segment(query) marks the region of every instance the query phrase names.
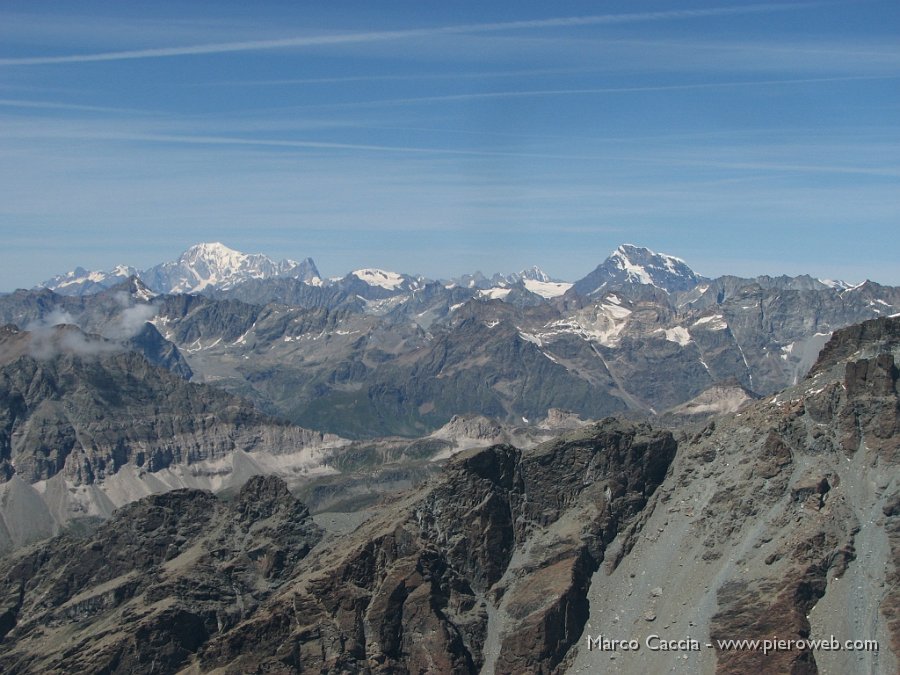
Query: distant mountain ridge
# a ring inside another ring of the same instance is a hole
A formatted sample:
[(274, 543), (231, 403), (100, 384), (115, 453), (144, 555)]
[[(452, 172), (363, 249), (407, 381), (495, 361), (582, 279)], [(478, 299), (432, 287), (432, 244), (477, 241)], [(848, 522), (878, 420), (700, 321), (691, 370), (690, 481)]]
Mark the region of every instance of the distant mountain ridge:
[(676, 257), (624, 244), (588, 275), (571, 285), (553, 280), (539, 268), (489, 278), (479, 273), (444, 282), (373, 268), (360, 268), (343, 277), (309, 282), (293, 277), (257, 277), (220, 289), (214, 285), (229, 276), (225, 258), (217, 271), (201, 271), (209, 282), (200, 294), (155, 294), (135, 277), (93, 295), (62, 295), (49, 290), (18, 291), (0, 298), (0, 322), (21, 326), (71, 324), (115, 340), (133, 339), (131, 348), (183, 377), (211, 384), (250, 399), (263, 410), (304, 426), (356, 439), (387, 435), (417, 437), (429, 434), (459, 414), (487, 415), (508, 424), (545, 418), (551, 408), (562, 408), (589, 419), (621, 411), (657, 415), (689, 403), (690, 411), (708, 414), (716, 407), (734, 405), (742, 396), (737, 389), (714, 388), (729, 381), (757, 396), (797, 383), (808, 371), (831, 332), (854, 323), (900, 312), (900, 287), (820, 281), (807, 275), (704, 278)]
[(591, 297), (626, 287), (646, 298), (655, 288), (666, 293), (705, 293), (711, 285), (727, 294), (730, 287), (741, 288), (751, 281), (763, 287), (797, 290), (848, 290), (855, 287), (842, 281), (814, 278), (807, 275), (774, 277), (760, 276), (753, 279), (725, 276), (712, 280), (696, 273), (680, 258), (632, 244), (622, 244), (589, 274), (573, 282), (552, 277), (538, 266), (507, 274), (497, 273), (487, 276), (478, 271), (440, 282), (426, 277), (373, 268), (360, 268), (340, 277), (323, 280), (312, 258), (296, 261), (288, 259), (277, 261), (263, 254), (245, 254), (217, 242), (196, 244), (185, 251), (175, 260), (158, 264), (145, 270), (121, 264), (109, 271), (90, 271), (80, 267), (47, 280), (38, 285), (64, 295), (81, 296), (94, 294), (134, 277), (141, 280), (152, 292), (167, 294), (188, 293), (223, 294), (250, 302), (275, 301), (293, 304), (301, 297), (301, 304), (322, 304), (322, 297), (334, 297), (335, 290), (325, 293), (314, 289), (331, 288), (366, 301), (383, 300), (393, 296), (420, 291), (432, 282), (477, 291), (482, 297), (512, 301), (516, 304), (536, 304), (568, 294)]
[(107, 272), (95, 271), (90, 271), (80, 266), (67, 273), (55, 276), (38, 285), (62, 294), (71, 295), (83, 295), (97, 293), (111, 286), (126, 280), (130, 277), (138, 275), (139, 272), (136, 268), (120, 265)]
[(138, 278), (152, 290), (159, 293), (197, 293), (211, 288), (226, 289), (250, 280), (282, 278), (294, 278), (313, 285), (322, 284), (319, 273), (311, 257), (299, 262), (288, 259), (276, 261), (262, 254), (246, 254), (230, 248), (219, 242), (194, 244), (174, 261), (164, 262), (142, 271), (130, 266), (119, 265), (109, 272), (89, 271), (79, 267), (66, 274), (56, 276), (39, 285), (66, 295), (88, 295), (107, 289), (133, 276)]
[(228, 288), (247, 280), (283, 277), (291, 277), (314, 283), (320, 279), (319, 273), (311, 257), (299, 262), (286, 259), (277, 262), (262, 254), (247, 254), (236, 251), (217, 242), (197, 244), (186, 251), (175, 261), (158, 265), (141, 274), (142, 280), (152, 289), (167, 293), (198, 292), (208, 287)]

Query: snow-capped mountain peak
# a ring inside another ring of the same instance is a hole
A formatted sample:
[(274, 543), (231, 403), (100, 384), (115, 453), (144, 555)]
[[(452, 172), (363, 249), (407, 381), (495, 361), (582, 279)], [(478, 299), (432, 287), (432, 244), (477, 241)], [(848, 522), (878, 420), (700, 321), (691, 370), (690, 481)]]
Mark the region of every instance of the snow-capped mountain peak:
[(192, 246), (180, 255), (177, 262), (182, 263), (195, 263), (202, 262), (221, 269), (236, 269), (246, 264), (249, 258), (262, 258), (269, 260), (265, 255), (252, 256), (230, 248), (219, 242), (204, 242)]
[(821, 278), (816, 280), (828, 288), (830, 288), (841, 291), (846, 290), (855, 286), (843, 280), (823, 279)]
[(655, 277), (659, 276), (658, 269), (673, 276), (690, 277), (695, 275), (682, 259), (667, 254), (657, 253), (649, 249), (628, 244), (622, 244), (611, 255), (608, 260), (627, 273), (633, 281), (646, 284), (655, 285)]
[[(176, 261), (157, 265), (143, 274), (149, 286), (171, 292), (197, 292), (209, 287), (224, 289), (247, 280), (291, 276), (304, 264), (289, 259), (277, 262), (262, 254), (246, 254), (230, 248), (219, 242), (209, 242), (195, 245), (186, 250)], [(313, 265), (311, 269), (304, 272), (315, 272), (314, 276), (319, 277)]]
[(696, 286), (702, 279), (680, 258), (630, 244), (623, 244), (618, 247), (606, 260), (591, 273), (573, 285), (577, 292), (583, 295), (592, 295), (606, 289), (625, 284), (642, 284), (654, 286), (667, 292), (686, 291)]

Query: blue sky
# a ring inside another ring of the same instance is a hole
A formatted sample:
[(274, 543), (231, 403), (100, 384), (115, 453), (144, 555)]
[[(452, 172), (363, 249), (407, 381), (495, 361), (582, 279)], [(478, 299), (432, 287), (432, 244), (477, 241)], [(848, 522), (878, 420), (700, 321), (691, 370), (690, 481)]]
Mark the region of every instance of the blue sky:
[(630, 242), (681, 256), (700, 274), (799, 274), (900, 284), (900, 4), (893, 0), (838, 2), (364, 2), (7, 2), (0, 10), (0, 291), (29, 286), (79, 265), (103, 270), (121, 262), (143, 268), (172, 258), (194, 242), (217, 240), (244, 251), (294, 258), (312, 256), (326, 276), (368, 265), (438, 277), (474, 271), (513, 271), (536, 263), (555, 276), (573, 281), (590, 271), (619, 243)]

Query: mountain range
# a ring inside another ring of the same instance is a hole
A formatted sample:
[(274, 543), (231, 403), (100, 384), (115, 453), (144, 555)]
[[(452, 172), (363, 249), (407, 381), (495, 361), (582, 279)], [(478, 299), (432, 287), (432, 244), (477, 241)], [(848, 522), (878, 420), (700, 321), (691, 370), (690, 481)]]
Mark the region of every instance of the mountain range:
[[(228, 491), (253, 474), (278, 470), (315, 507), (372, 500), (387, 491), (411, 486), (433, 473), (438, 461), (474, 443), (510, 439), (526, 446), (571, 423), (616, 414), (672, 426), (710, 418), (801, 381), (834, 330), (898, 310), (900, 290), (868, 282), (853, 287), (804, 277), (702, 278), (676, 258), (623, 245), (585, 278), (551, 299), (530, 291), (525, 283), (558, 284), (536, 269), (515, 275), (465, 278), (442, 282), (373, 270), (359, 270), (342, 279), (307, 282), (290, 277), (257, 278), (217, 290), (208, 284), (202, 294), (157, 294), (135, 275), (93, 294), (65, 295), (43, 288), (0, 296), (0, 325), (8, 323), (0, 348), (0, 395), (10, 403), (0, 436), (1, 497), (30, 504), (21, 517), (7, 510), (0, 549), (17, 546), (35, 536), (58, 532), (83, 518), (105, 517), (132, 498), (166, 487), (206, 487)], [(192, 418), (173, 423), (153, 397), (203, 401), (187, 406)], [(267, 429), (249, 435), (228, 424), (222, 392), (244, 405), (240, 426)], [(132, 459), (156, 452), (170, 456), (174, 472), (147, 469)], [(195, 419), (199, 414), (226, 422), (219, 431)], [(106, 418), (102, 434), (83, 413)], [(132, 429), (132, 418), (147, 418), (148, 431)], [(179, 469), (181, 459), (192, 464), (189, 473)], [(165, 450), (186, 443), (194, 450)], [(156, 446), (144, 437), (154, 428)]]
[(807, 277), (703, 278), (677, 258), (630, 245), (621, 245), (589, 275), (570, 284), (553, 280), (536, 268), (512, 275), (475, 275), (442, 281), (373, 269), (359, 269), (340, 279), (270, 275), (300, 268), (292, 263), (256, 268), (253, 278), (237, 281), (259, 257), (230, 252), (219, 245), (199, 245), (181, 256), (181, 263), (158, 266), (203, 284), (201, 294), (159, 292), (136, 275), (94, 294), (67, 295), (41, 288), (0, 296), (0, 321), (25, 328), (63, 322), (112, 339), (140, 327), (146, 356), (155, 350), (193, 382), (210, 384), (251, 400), (259, 409), (302, 426), (354, 439), (396, 435), (421, 438), (446, 424), (455, 415), (486, 415), (512, 425), (543, 419), (551, 409), (564, 409), (591, 420), (615, 413), (658, 416), (685, 406), (711, 414), (744, 397), (768, 394), (800, 381), (833, 331), (857, 322), (900, 312), (900, 289), (867, 282), (854, 286)]
[[(308, 257), (301, 262), (285, 259), (278, 262), (263, 254), (248, 254), (237, 251), (217, 242), (193, 245), (175, 260), (158, 264), (144, 271), (122, 264), (109, 271), (88, 271), (81, 267), (49, 279), (38, 285), (64, 295), (82, 295), (93, 294), (133, 277), (139, 278), (152, 292), (168, 294), (226, 291), (250, 282), (264, 282), (279, 279), (297, 281), (311, 286), (360, 284), (396, 293), (413, 290), (435, 280), (372, 268), (355, 269), (343, 278), (322, 279), (312, 259)], [(537, 266), (510, 274), (494, 273), (490, 278), (478, 272), (443, 281), (447, 284), (483, 291), (488, 297), (504, 298), (508, 289), (519, 287), (546, 299), (563, 295), (572, 287), (578, 295), (589, 296), (623, 285), (649, 285), (670, 293), (689, 291), (709, 280), (695, 273), (682, 259), (632, 244), (622, 244), (592, 272), (573, 283), (552, 278)], [(802, 277), (780, 277), (780, 283), (794, 288), (820, 289), (828, 287), (843, 290), (849, 287), (845, 282)]]
[(135, 276), (154, 292), (173, 293), (197, 293), (209, 288), (225, 289), (249, 280), (289, 277), (313, 284), (322, 281), (312, 259), (308, 258), (300, 262), (285, 259), (277, 262), (262, 254), (245, 254), (217, 242), (198, 244), (189, 248), (174, 261), (161, 263), (142, 271), (129, 266), (120, 265), (109, 271), (88, 271), (80, 267), (65, 274), (56, 276), (38, 285), (68, 295), (81, 295), (95, 293)]

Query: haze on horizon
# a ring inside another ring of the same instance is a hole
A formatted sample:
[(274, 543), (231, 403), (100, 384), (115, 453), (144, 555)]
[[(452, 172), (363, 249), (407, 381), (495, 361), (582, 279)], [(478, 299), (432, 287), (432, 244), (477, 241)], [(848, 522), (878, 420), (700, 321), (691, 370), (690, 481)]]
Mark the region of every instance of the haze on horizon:
[(29, 286), (78, 266), (106, 270), (120, 263), (142, 268), (173, 258), (195, 242), (214, 241), (277, 258), (313, 258), (325, 277), (368, 266), (445, 278), (477, 270), (508, 272), (537, 264), (556, 277), (573, 280), (589, 272), (620, 243), (630, 242), (684, 258), (701, 275), (799, 274), (900, 284), (896, 255), (900, 220), (900, 5), (886, 0), (863, 2), (573, 2), (554, 8), (539, 2), (454, 3), (442, 7), (409, 2), (215, 4), (82, 2), (8, 3), (0, 12), (0, 291)]

